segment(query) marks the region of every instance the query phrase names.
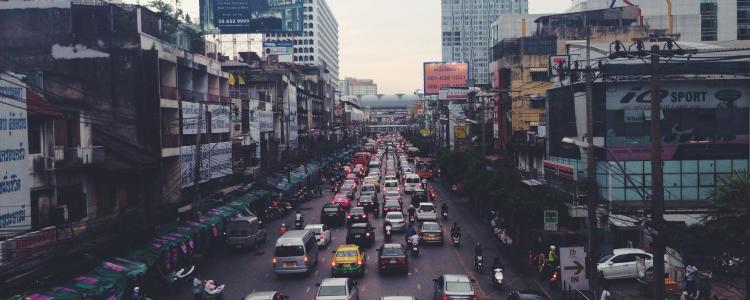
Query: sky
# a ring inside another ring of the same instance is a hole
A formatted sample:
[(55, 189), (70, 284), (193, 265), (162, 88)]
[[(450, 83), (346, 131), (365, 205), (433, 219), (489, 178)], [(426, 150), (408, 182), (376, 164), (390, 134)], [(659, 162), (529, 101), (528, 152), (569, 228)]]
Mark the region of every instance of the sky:
[[(351, 77), (374, 79), (378, 86), (378, 92), (382, 94), (404, 93), (411, 94), (417, 89), (422, 89), (422, 62), (441, 60), (441, 21), (440, 0), (327, 0), (339, 24), (340, 78)], [(551, 13), (564, 11), (570, 4), (570, 0), (529, 0), (529, 13)]]

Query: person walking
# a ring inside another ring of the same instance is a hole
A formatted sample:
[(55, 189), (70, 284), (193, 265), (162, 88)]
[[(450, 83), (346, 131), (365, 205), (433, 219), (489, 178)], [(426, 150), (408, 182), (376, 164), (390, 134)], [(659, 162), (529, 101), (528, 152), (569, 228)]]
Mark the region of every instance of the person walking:
[(193, 280), (192, 285), (193, 299), (196, 300), (201, 300), (202, 298), (203, 287), (203, 283), (199, 278), (199, 274), (196, 274)]
[(600, 300), (611, 300), (612, 298), (609, 289), (608, 285), (605, 282), (602, 286), (602, 292), (600, 296)]

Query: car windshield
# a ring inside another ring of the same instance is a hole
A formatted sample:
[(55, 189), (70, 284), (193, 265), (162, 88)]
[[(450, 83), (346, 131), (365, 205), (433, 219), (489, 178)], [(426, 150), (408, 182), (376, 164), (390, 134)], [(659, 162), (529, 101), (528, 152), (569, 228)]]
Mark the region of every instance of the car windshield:
[(382, 255), (383, 256), (404, 256), (404, 254), (401, 248), (393, 247), (389, 247), (387, 248), (383, 248)]
[(321, 286), (318, 292), (318, 297), (329, 296), (346, 296), (346, 290), (345, 286)]
[(473, 292), (472, 287), (470, 283), (466, 282), (446, 282), (446, 291), (451, 292)]
[(341, 250), (336, 252), (336, 257), (356, 257), (358, 254), (356, 250)]
[(419, 207), (419, 210), (426, 212), (430, 212), (434, 211), (434, 207), (431, 205), (423, 205)]
[(341, 191), (344, 192), (348, 192), (352, 191), (352, 187), (350, 186), (345, 186), (341, 188)]
[(609, 259), (613, 257), (613, 255), (607, 255), (603, 256), (603, 257), (599, 259), (598, 263), (604, 263), (609, 260)]
[(422, 225), (422, 229), (425, 230), (433, 231), (440, 230), (440, 226), (438, 224), (430, 223), (426, 223)]
[(286, 257), (301, 256), (305, 255), (303, 246), (301, 245), (297, 245), (299, 246), (280, 246), (276, 247), (275, 254), (276, 257)]
[(387, 216), (386, 214), (386, 219), (389, 220), (396, 220), (403, 219), (403, 216), (399, 214), (388, 214)]
[(355, 207), (350, 210), (350, 214), (354, 215), (357, 214), (364, 214), (364, 208), (359, 207)]
[(413, 183), (411, 184), (417, 183), (421, 182), (420, 181), (418, 177), (414, 177), (410, 178), (407, 178), (406, 181), (408, 183)]

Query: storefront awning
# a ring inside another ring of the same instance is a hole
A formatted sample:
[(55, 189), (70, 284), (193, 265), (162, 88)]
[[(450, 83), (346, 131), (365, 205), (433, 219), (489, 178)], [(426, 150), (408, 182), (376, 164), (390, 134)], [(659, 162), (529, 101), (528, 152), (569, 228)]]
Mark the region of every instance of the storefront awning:
[(642, 222), (635, 218), (626, 215), (614, 214), (610, 214), (609, 217), (609, 223), (612, 225), (621, 229), (629, 229), (641, 227), (640, 226)]

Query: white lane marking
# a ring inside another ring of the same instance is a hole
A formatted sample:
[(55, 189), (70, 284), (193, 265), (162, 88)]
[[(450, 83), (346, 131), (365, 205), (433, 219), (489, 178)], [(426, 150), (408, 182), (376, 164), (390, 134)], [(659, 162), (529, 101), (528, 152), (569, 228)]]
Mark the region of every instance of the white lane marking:
[(418, 290), (421, 290), (421, 284), (418, 283), (417, 286)]
[(307, 287), (305, 294), (306, 292), (306, 294), (310, 292), (311, 288), (312, 287)]
[(316, 277), (319, 273), (319, 270), (316, 270), (314, 274)]
[(416, 266), (414, 269), (414, 273), (418, 273), (418, 269)]
[(410, 276), (413, 274), (410, 272), (408, 272), (407, 275)]

